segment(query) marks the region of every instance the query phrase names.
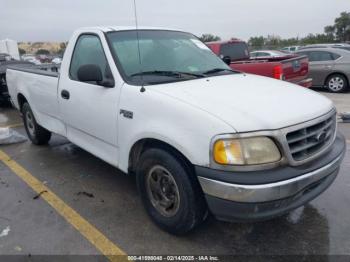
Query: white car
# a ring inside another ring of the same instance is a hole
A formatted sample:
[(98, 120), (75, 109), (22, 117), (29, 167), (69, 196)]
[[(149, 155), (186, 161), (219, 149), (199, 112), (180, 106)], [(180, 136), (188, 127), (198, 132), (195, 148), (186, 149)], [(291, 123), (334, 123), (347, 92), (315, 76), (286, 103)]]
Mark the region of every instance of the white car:
[(36, 65), (41, 65), (41, 62), (34, 56), (22, 56), (22, 60), (28, 62), (30, 62)]
[(290, 54), (283, 52), (275, 50), (258, 50), (260, 51), (256, 51), (250, 52), (250, 56), (252, 59), (259, 58), (267, 58), (282, 57), (290, 55)]
[(52, 62), (54, 64), (61, 64), (62, 63), (62, 59), (59, 57), (57, 57), (53, 59)]
[(119, 27), (82, 28), (74, 33), (68, 45), (62, 62), (60, 74), (47, 71), (21, 68), (7, 69), (8, 87), (14, 106), (22, 112), (26, 131), (31, 141), (37, 145), (48, 144), (52, 133), (60, 134), (79, 146), (128, 174), (135, 175), (139, 191), (146, 210), (153, 221), (163, 229), (174, 234), (184, 234), (202, 222), (210, 210), (218, 219), (252, 221), (271, 218), (288, 212), (309, 202), (329, 187), (336, 177), (345, 151), (345, 139), (337, 130), (335, 107), (330, 100), (314, 92), (289, 83), (264, 77), (236, 72), (232, 70), (203, 43), (190, 33), (167, 29)]
[(285, 47), (281, 49), (281, 51), (290, 52), (288, 53), (293, 53), (297, 51), (302, 47), (300, 46), (287, 46), (289, 47)]

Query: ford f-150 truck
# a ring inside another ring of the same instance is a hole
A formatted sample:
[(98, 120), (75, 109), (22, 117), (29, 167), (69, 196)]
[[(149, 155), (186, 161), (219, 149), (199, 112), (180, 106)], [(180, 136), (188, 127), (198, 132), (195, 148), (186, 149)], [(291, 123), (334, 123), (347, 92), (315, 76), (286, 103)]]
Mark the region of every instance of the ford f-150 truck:
[(312, 79), (308, 78), (309, 62), (307, 56), (300, 56), (293, 54), (286, 56), (266, 58), (257, 58), (251, 59), (248, 46), (244, 41), (237, 39), (233, 39), (229, 41), (222, 41), (205, 43), (216, 54), (222, 58), (233, 70), (237, 70), (243, 72), (265, 76), (294, 83), (308, 88), (312, 86)]
[(203, 43), (190, 33), (168, 29), (117, 27), (98, 27), (80, 29), (74, 33), (67, 47), (59, 73), (39, 70), (13, 67), (7, 70), (7, 80), (12, 101), (22, 114), (27, 135), (35, 145), (48, 144), (52, 133), (62, 135), (72, 142), (128, 174), (135, 175), (139, 192), (146, 210), (153, 221), (163, 229), (174, 234), (185, 234), (205, 219), (209, 211), (219, 219), (230, 221), (251, 221), (267, 219), (284, 214), (312, 200), (328, 188), (336, 178), (345, 150), (345, 138), (337, 131), (336, 112), (332, 102), (323, 96), (314, 92), (283, 81), (233, 71)]

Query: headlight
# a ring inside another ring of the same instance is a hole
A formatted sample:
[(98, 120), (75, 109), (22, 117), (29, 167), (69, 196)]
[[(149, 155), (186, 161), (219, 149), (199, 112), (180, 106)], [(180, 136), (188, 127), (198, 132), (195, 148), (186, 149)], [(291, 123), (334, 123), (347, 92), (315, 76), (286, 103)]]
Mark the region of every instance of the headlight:
[(273, 140), (267, 137), (252, 137), (250, 138), (226, 139), (221, 139), (217, 140), (214, 144), (213, 153), (213, 158), (216, 163), (223, 165), (254, 165), (271, 163), (279, 161), (281, 158), (281, 154), (279, 150)]

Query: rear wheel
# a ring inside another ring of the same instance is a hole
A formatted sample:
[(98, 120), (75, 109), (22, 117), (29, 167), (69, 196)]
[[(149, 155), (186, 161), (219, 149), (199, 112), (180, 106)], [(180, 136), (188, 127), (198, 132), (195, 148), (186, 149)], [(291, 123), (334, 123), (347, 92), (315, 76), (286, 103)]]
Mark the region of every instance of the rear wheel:
[(34, 115), (28, 103), (24, 103), (22, 110), (24, 124), (27, 134), (29, 138), (32, 142), (33, 144), (40, 145), (47, 144), (49, 141), (51, 137), (51, 132), (47, 130), (38, 124), (37, 123), (35, 119)]
[(190, 170), (183, 161), (165, 150), (156, 148), (152, 148), (144, 152), (141, 157), (136, 171), (138, 188), (145, 208), (148, 214), (157, 225), (164, 230), (170, 233), (178, 235), (184, 234), (192, 230), (204, 220), (207, 210), (203, 194), (198, 183), (193, 176)]
[(326, 82), (326, 86), (328, 90), (334, 93), (340, 93), (346, 91), (346, 90), (348, 87), (348, 82), (346, 78), (342, 75), (338, 74), (334, 74), (329, 77)]

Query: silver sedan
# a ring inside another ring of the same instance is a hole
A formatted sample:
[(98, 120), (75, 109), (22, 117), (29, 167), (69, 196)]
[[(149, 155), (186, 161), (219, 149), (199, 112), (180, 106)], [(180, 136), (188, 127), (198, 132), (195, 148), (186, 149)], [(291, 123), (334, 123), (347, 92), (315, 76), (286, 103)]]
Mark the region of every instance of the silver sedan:
[(329, 91), (337, 93), (344, 92), (349, 89), (350, 69), (350, 52), (345, 50), (332, 48), (311, 48), (298, 51), (295, 53), (302, 55), (307, 55), (309, 58), (309, 74), (313, 81), (313, 85), (316, 87), (326, 87)]

